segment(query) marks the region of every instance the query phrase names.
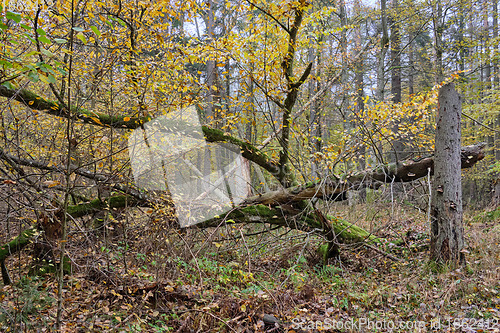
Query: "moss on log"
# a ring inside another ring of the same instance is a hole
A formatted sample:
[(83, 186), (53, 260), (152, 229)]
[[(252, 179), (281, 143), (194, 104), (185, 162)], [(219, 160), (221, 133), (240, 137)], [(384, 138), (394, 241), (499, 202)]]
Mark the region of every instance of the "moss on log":
[[(13, 99), (32, 109), (39, 110), (54, 116), (68, 118), (76, 116), (80, 121), (104, 127), (108, 127), (130, 129), (137, 129), (147, 122), (151, 121), (151, 117), (130, 117), (126, 115), (120, 116), (113, 116), (79, 107), (72, 107), (70, 112), (58, 103), (44, 98), (31, 91), (21, 88), (7, 87), (4, 85), (0, 85), (0, 96)], [(277, 163), (270, 158), (263, 152), (248, 142), (241, 140), (226, 133), (220, 130), (206, 126), (202, 126), (202, 130), (206, 140), (209, 142), (222, 142), (229, 146), (225, 148), (239, 152), (247, 159), (254, 162), (275, 176), (279, 171)], [(188, 126), (184, 124), (180, 128)], [(171, 127), (176, 129), (176, 126)]]
[(360, 227), (341, 219), (330, 216), (327, 217), (334, 231), (341, 243), (352, 243), (365, 242), (378, 244), (382, 244), (381, 239)]
[(126, 195), (122, 195), (116, 196), (109, 197), (103, 200), (97, 199), (93, 200), (89, 202), (76, 205), (72, 205), (68, 206), (67, 213), (75, 218), (85, 216), (92, 213), (97, 212), (108, 207), (111, 208), (121, 208), (133, 205), (137, 202), (137, 198)]
[(0, 261), (4, 260), (10, 255), (15, 253), (19, 251), (23, 248), (30, 243), (31, 238), (36, 234), (36, 229), (33, 227), (23, 231), (22, 233), (9, 242), (0, 247)]
[(9, 242), (0, 247), (0, 260), (2, 279), (5, 286), (11, 284), (11, 280), (5, 263), (7, 257), (21, 250), (30, 243), (31, 238), (36, 234), (36, 229), (33, 227), (23, 231), (22, 233)]
[[(196, 225), (196, 227), (217, 227), (225, 223), (267, 223), (274, 225), (287, 227), (298, 230), (309, 232), (313, 231), (320, 235), (324, 235), (325, 229), (313, 214), (305, 214), (302, 212), (292, 211), (279, 207), (272, 207), (265, 205), (254, 205), (231, 211), (223, 216), (215, 217)], [(382, 244), (382, 242), (378, 237), (359, 227), (339, 218), (328, 216), (328, 221), (329, 225), (334, 231), (337, 243), (347, 243), (368, 242), (378, 244)]]

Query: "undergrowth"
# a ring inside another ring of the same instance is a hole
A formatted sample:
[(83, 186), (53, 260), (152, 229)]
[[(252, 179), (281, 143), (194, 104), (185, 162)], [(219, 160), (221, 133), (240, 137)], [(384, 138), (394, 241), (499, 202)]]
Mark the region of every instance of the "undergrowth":
[[(332, 330), (331, 323), (407, 323), (405, 327), (392, 330), (402, 332), (426, 330), (458, 332), (480, 324), (491, 329), (500, 317), (500, 252), (499, 248), (500, 232), (493, 224), (498, 223), (497, 213), (469, 212), (466, 216), (467, 266), (456, 270), (444, 269), (437, 271), (428, 261), (428, 229), (425, 213), (399, 206), (395, 214), (371, 205), (365, 209), (339, 205), (335, 213), (387, 239), (384, 251), (398, 258), (394, 260), (380, 252), (358, 245), (342, 245), (340, 258), (333, 259), (324, 267), (315, 250), (322, 241), (311, 235), (280, 229), (265, 232), (265, 226), (233, 226), (208, 232), (189, 230), (180, 232), (147, 219), (135, 219), (133, 224), (126, 226), (126, 239), (121, 232), (90, 240), (74, 235), (69, 252), (75, 273), (65, 276), (64, 301), (65, 332), (225, 332), (306, 331), (360, 331), (358, 326)], [(15, 284), (0, 289), (0, 321), (3, 332), (52, 331), (55, 323), (56, 283), (52, 275), (33, 277), (27, 274), (31, 259), (25, 250), (22, 255), (9, 261)], [(385, 331), (376, 327), (365, 326), (361, 331)]]

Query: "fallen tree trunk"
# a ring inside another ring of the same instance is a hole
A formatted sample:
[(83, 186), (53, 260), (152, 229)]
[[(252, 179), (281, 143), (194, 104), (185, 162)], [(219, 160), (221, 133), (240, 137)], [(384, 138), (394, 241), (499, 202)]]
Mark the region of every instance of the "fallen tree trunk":
[(19, 235), (9, 242), (0, 247), (0, 261), (4, 261), (8, 256), (14, 254), (21, 250), (30, 243), (30, 239), (36, 234), (36, 228), (30, 228), (25, 230)]
[[(151, 117), (131, 117), (126, 115), (118, 116), (113, 116), (79, 107), (72, 107), (70, 112), (56, 102), (44, 98), (31, 91), (21, 88), (16, 89), (11, 86), (10, 88), (0, 84), (0, 96), (15, 100), (21, 103), (31, 109), (38, 110), (57, 117), (70, 118), (74, 115), (82, 122), (104, 127), (111, 127), (121, 129), (136, 129), (148, 122), (151, 121)], [(232, 136), (220, 130), (206, 126), (202, 126), (202, 132), (207, 142), (222, 142), (225, 147), (231, 150), (237, 149), (237, 152), (242, 154), (242, 156), (252, 161), (271, 173), (276, 174), (279, 170), (277, 161), (274, 161), (262, 151), (251, 144), (245, 141)], [(189, 127), (191, 125), (181, 124), (177, 126), (172, 126), (172, 129)]]
[[(194, 226), (198, 228), (219, 227), (225, 223), (229, 224), (234, 223), (267, 223), (273, 225), (286, 227), (297, 230), (308, 232), (315, 232), (319, 234), (324, 234), (325, 226), (318, 219), (314, 212), (306, 212), (294, 209), (290, 207), (271, 207), (267, 205), (258, 204), (253, 206), (243, 207), (232, 211), (223, 216), (210, 219)], [(338, 243), (353, 243), (366, 241), (374, 243), (380, 243), (380, 239), (367, 231), (351, 223), (335, 217), (327, 216), (327, 220), (331, 227)]]
[(36, 229), (32, 227), (23, 231), (22, 233), (9, 242), (0, 247), (0, 262), (2, 278), (4, 285), (8, 285), (12, 283), (7, 269), (5, 263), (7, 257), (22, 250), (26, 245), (30, 244), (31, 239), (36, 233)]
[(257, 204), (252, 206), (243, 207), (234, 210), (221, 217), (216, 217), (196, 225), (194, 227), (202, 228), (211, 227), (219, 227), (225, 224), (238, 223), (267, 223), (271, 225), (287, 227), (293, 229), (308, 232), (312, 232), (325, 238), (325, 243), (317, 250), (323, 259), (323, 263), (326, 264), (328, 259), (339, 254), (338, 248), (339, 244), (361, 243), (369, 245), (369, 244), (382, 245), (383, 243), (381, 239), (365, 230), (353, 224), (341, 219), (331, 216), (323, 216), (321, 212), (317, 211), (312, 211), (308, 212), (295, 209), (287, 205), (272, 207), (268, 205)]
[[(329, 244), (326, 256), (331, 256), (334, 242), (362, 242), (368, 240), (377, 242), (377, 238), (360, 228), (349, 224), (344, 221), (325, 216), (317, 211), (306, 212), (302, 209), (304, 200), (319, 198), (326, 200), (346, 200), (348, 191), (364, 188), (377, 188), (385, 183), (412, 181), (433, 173), (434, 161), (432, 155), (418, 160), (410, 160), (386, 165), (359, 173), (268, 192), (248, 198), (245, 202), (221, 218), (204, 221), (197, 227), (215, 227), (223, 223), (232, 221), (236, 223), (269, 223), (305, 231), (313, 231), (324, 236)], [(60, 117), (70, 118), (74, 115), (82, 121), (100, 126), (128, 129), (135, 129), (152, 119), (148, 117), (138, 118), (123, 116), (112, 116), (80, 108), (65, 109), (57, 103), (45, 99), (30, 91), (0, 85), (0, 96), (19, 101), (27, 107)], [(249, 143), (216, 129), (202, 126), (202, 133), (208, 142), (221, 142), (231, 150), (237, 149), (244, 157), (276, 176), (280, 163), (270, 158), (262, 151)], [(96, 200), (69, 207), (66, 213), (74, 217), (79, 217), (93, 213), (107, 207), (127, 207), (133, 202), (145, 205), (152, 199), (137, 195), (133, 196), (114, 196), (104, 200)], [(462, 148), (461, 168), (471, 167), (478, 161), (484, 158), (482, 150), (484, 143)], [(16, 163), (41, 168), (48, 168), (48, 165), (40, 165), (28, 160), (14, 159), (1, 152), (0, 158), (6, 158)], [(81, 169), (64, 170), (64, 172), (74, 172), (90, 178), (94, 177)], [(101, 177), (94, 176), (99, 182)]]
[[(245, 206), (259, 204), (272, 205), (289, 204), (313, 198), (320, 198), (324, 200), (345, 200), (347, 196), (346, 192), (366, 188), (379, 188), (383, 183), (402, 182), (409, 182), (433, 174), (434, 170), (434, 160), (433, 155), (416, 160), (408, 160), (397, 163), (392, 163), (373, 170), (367, 170), (354, 175), (327, 181), (323, 180), (280, 190), (268, 192), (248, 198), (242, 205)], [(476, 163), (484, 158), (484, 152), (481, 150), (486, 146), (486, 142), (463, 147), (461, 154), (461, 169), (470, 168)]]
[[(345, 200), (347, 191), (365, 188), (378, 188), (382, 183), (401, 182), (408, 182), (428, 175), (429, 169), (432, 175), (434, 162), (432, 155), (418, 160), (409, 160), (382, 166), (373, 170), (369, 170), (353, 175), (326, 181), (320, 181), (266, 193), (249, 198), (244, 205), (263, 204), (278, 205), (282, 203), (296, 202), (316, 197), (328, 200)], [(52, 115), (69, 118), (74, 114), (82, 121), (101, 126), (118, 128), (135, 129), (152, 119), (148, 117), (138, 118), (123, 116), (111, 116), (101, 113), (90, 111), (83, 108), (75, 108), (68, 112), (57, 103), (43, 98), (36, 94), (25, 89), (17, 89), (0, 85), (0, 96), (13, 99), (32, 109), (40, 110)], [(278, 162), (271, 159), (263, 152), (254, 146), (219, 130), (202, 125), (203, 134), (208, 142), (222, 142), (234, 149), (236, 147), (241, 150), (242, 156), (257, 164), (275, 176)], [(472, 166), (478, 161), (484, 158), (482, 150), (484, 143), (480, 143), (462, 148), (462, 168), (467, 168)], [(18, 163), (26, 162), (35, 167), (39, 166), (32, 161), (20, 161)], [(85, 172), (80, 170), (79, 175), (90, 176)], [(1, 153), (0, 158), (8, 155)]]
[(134, 197), (126, 195), (120, 195), (118, 196), (112, 196), (101, 200), (99, 199), (95, 199), (89, 202), (76, 205), (72, 205), (68, 206), (66, 213), (72, 217), (75, 218), (81, 217), (98, 212), (106, 208), (124, 208), (133, 206), (140, 202), (142, 206), (148, 206), (148, 202), (144, 201), (139, 201)]
[[(240, 206), (221, 217), (211, 219), (197, 225), (197, 227), (216, 227), (228, 222), (239, 223), (268, 223), (308, 232), (314, 231), (318, 234), (324, 235), (333, 234), (334, 241), (340, 243), (351, 243), (368, 241), (373, 242), (379, 242), (376, 236), (372, 235), (365, 230), (348, 222), (328, 216), (327, 226), (323, 223), (312, 213), (306, 213), (289, 205), (311, 198), (321, 198), (327, 200), (343, 200), (347, 191), (365, 187), (378, 188), (382, 183), (411, 181), (425, 176), (433, 172), (434, 157), (430, 156), (417, 160), (403, 161), (397, 165), (391, 164), (374, 170), (370, 170), (348, 177), (344, 180), (311, 183), (277, 191), (272, 191), (249, 198)], [(148, 205), (148, 200), (141, 194), (141, 201), (136, 197), (125, 195), (109, 197), (103, 200), (96, 199), (92, 201), (68, 207), (67, 213), (74, 218), (82, 217), (99, 211), (107, 207), (116, 208), (131, 206), (135, 204)], [(463, 147), (461, 156), (462, 160), (462, 168), (469, 168), (484, 157), (482, 150), (484, 143)], [(20, 164), (36, 167), (42, 167), (45, 165), (19, 160)]]

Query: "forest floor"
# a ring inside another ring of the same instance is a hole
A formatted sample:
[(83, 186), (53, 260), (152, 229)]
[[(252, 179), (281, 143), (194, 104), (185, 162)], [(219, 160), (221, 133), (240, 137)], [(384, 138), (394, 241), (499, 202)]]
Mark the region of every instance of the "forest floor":
[[(388, 241), (385, 250), (400, 260), (394, 260), (375, 250), (358, 245), (342, 246), (340, 258), (331, 260), (327, 266), (322, 266), (315, 250), (321, 242), (316, 236), (280, 229), (268, 232), (261, 226), (231, 226), (221, 230), (212, 230), (179, 232), (163, 225), (156, 219), (128, 219), (127, 229), (118, 223), (108, 225), (106, 236), (71, 234), (68, 249), (74, 273), (65, 276), (63, 293), (62, 332), (385, 332), (500, 332), (500, 211), (467, 212), (464, 220), (467, 245), (467, 266), (455, 270), (445, 269), (438, 273), (428, 262), (428, 226), (425, 213), (405, 206), (389, 206), (359, 205), (355, 207), (338, 205), (336, 215), (371, 230)], [(8, 261), (14, 283), (0, 288), (0, 330), (7, 332), (54, 332), (57, 309), (57, 280), (53, 275), (29, 276), (30, 252), (29, 247)], [(394, 245), (398, 239), (403, 245)]]

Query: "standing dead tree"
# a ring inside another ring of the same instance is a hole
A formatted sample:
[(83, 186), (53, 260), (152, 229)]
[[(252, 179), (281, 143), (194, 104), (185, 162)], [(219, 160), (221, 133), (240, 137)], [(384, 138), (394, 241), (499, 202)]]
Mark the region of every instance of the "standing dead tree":
[(439, 104), (436, 133), (435, 148), (435, 174), (432, 189), (431, 216), (431, 260), (441, 263), (448, 263), (455, 265), (465, 262), (464, 250), (464, 236), (462, 202), (461, 171), (458, 164), (461, 157), (460, 151), (461, 137), (461, 98), (455, 89), (454, 84), (450, 83), (442, 86), (439, 92)]

